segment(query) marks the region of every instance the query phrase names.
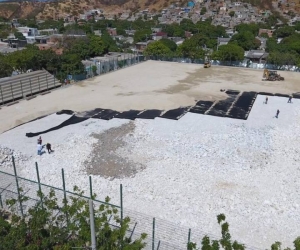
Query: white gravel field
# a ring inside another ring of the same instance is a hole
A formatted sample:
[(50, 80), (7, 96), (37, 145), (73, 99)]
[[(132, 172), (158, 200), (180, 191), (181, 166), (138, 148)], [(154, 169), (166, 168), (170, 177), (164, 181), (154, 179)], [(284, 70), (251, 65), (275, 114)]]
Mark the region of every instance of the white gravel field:
[[(144, 168), (131, 177), (113, 178), (93, 175), (93, 187), (100, 200), (109, 195), (114, 203), (119, 204), (119, 184), (123, 183), (124, 195), (124, 207), (193, 228), (199, 228), (207, 233), (218, 234), (220, 230), (216, 220), (217, 213), (225, 213), (229, 223), (233, 238), (252, 246), (262, 249), (268, 248), (276, 241), (281, 241), (284, 246), (291, 246), (294, 239), (300, 235), (300, 162), (300, 100), (294, 99), (292, 104), (287, 104), (287, 98), (277, 97), (270, 97), (267, 105), (263, 103), (265, 96), (258, 96), (247, 121), (188, 113), (177, 121), (158, 118), (154, 120), (138, 120), (133, 121), (114, 119), (108, 121), (93, 119), (42, 135), (43, 143), (51, 142), (55, 153), (36, 156), (36, 138), (26, 138), (24, 133), (41, 131), (57, 125), (68, 118), (68, 115), (53, 115), (21, 126), (0, 135), (0, 146), (8, 147), (27, 156), (27, 160), (17, 162), (19, 175), (36, 180), (34, 161), (38, 161), (42, 182), (61, 187), (61, 168), (65, 169), (67, 188), (77, 185), (87, 192), (89, 187), (85, 161), (93, 157), (93, 147), (97, 144), (101, 150), (114, 141), (123, 140), (124, 144), (118, 148), (108, 158), (114, 155), (127, 160), (130, 164), (142, 164)], [(134, 123), (134, 129), (114, 138), (113, 131), (111, 141), (100, 142), (90, 135), (105, 133), (108, 129), (124, 126), (130, 123)], [(11, 166), (1, 165), (2, 171), (11, 171)], [(278, 118), (274, 117), (277, 109), (281, 110)]]

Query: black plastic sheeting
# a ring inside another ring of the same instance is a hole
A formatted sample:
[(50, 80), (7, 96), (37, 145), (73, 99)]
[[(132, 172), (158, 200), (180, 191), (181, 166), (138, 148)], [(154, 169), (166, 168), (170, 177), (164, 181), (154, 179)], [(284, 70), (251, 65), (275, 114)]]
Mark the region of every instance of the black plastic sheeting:
[(224, 117), (226, 116), (226, 114), (229, 110), (236, 98), (230, 97), (225, 100), (221, 100), (216, 103), (209, 111), (207, 114), (208, 115), (210, 115)]
[(182, 108), (173, 109), (166, 112), (160, 117), (162, 118), (176, 120), (177, 120), (183, 116), (187, 111), (190, 108), (188, 107), (180, 107)]
[(256, 98), (257, 94), (256, 92), (243, 92), (241, 96), (238, 99), (230, 111), (228, 116), (232, 118), (240, 119), (244, 119), (245, 121), (248, 117), (248, 114), (250, 111), (252, 107), (252, 105)]
[(203, 114), (208, 110), (209, 110), (211, 106), (212, 106), (214, 102), (210, 101), (198, 101), (195, 106), (194, 106), (188, 111), (192, 113)]
[(115, 118), (124, 119), (128, 119), (132, 120), (136, 119), (138, 115), (141, 111), (137, 110), (128, 110), (130, 111), (126, 111), (122, 112), (115, 116)]
[(229, 95), (237, 95), (241, 92), (240, 91), (236, 90), (230, 90), (230, 89), (224, 92)]
[(58, 115), (65, 114), (70, 115), (74, 114), (74, 111), (70, 110), (62, 110), (55, 113)]
[(300, 93), (296, 93), (292, 94), (293, 98), (298, 99), (300, 99)]
[[(204, 114), (223, 117), (228, 117), (236, 119), (242, 119), (246, 120), (256, 98), (257, 94), (271, 96), (289, 97), (289, 95), (276, 93), (276, 94), (265, 92), (243, 92), (239, 96), (240, 92), (235, 90), (228, 90), (224, 93), (227, 93), (229, 97), (225, 100), (220, 100), (213, 106), (214, 102), (210, 101), (198, 101), (194, 107), (182, 107), (166, 111), (164, 114), (162, 110), (153, 109), (141, 111), (139, 110), (132, 110), (120, 112), (114, 110), (97, 108), (93, 110), (79, 113), (78, 115), (73, 115), (75, 113), (71, 110), (62, 110), (56, 113), (58, 115), (65, 114), (72, 115), (70, 118), (59, 125), (44, 131), (33, 133), (26, 133), (26, 137), (33, 137), (53, 131), (70, 125), (79, 123), (91, 118), (109, 120), (114, 118), (127, 119), (133, 120), (137, 118), (142, 119), (154, 119), (157, 117), (168, 119), (178, 120), (179, 119), (188, 112), (200, 114)], [(300, 99), (300, 93), (293, 93), (293, 98)], [(42, 116), (31, 121), (40, 119), (46, 116)]]
[(70, 118), (59, 125), (44, 131), (35, 133), (26, 133), (26, 136), (29, 137), (33, 137), (53, 131), (60, 129), (67, 126), (79, 123), (84, 121), (88, 119), (89, 118), (82, 117), (78, 117), (74, 115), (70, 117)]
[(162, 110), (153, 109), (151, 110), (146, 110), (138, 114), (136, 118), (145, 119), (154, 119), (158, 117), (160, 117), (160, 116), (162, 112)]
[(274, 96), (274, 93), (263, 92), (259, 92), (256, 94), (269, 96)]
[(291, 95), (285, 94), (276, 93), (275, 96), (282, 97), (287, 97), (287, 98)]
[(90, 118), (102, 119), (105, 120), (110, 120), (114, 118), (115, 117), (120, 114), (120, 112), (109, 109), (102, 109), (102, 110)]

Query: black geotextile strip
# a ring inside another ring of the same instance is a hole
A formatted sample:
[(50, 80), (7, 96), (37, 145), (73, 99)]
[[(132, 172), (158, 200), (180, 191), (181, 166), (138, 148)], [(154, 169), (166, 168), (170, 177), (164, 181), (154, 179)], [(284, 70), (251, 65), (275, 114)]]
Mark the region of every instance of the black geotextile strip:
[(110, 120), (114, 118), (116, 116), (120, 114), (120, 112), (114, 110), (108, 109), (102, 109), (102, 111), (91, 117), (93, 118), (106, 120)]
[(269, 96), (274, 96), (274, 93), (263, 92), (259, 92), (256, 94)]
[(256, 92), (243, 92), (241, 96), (239, 97), (237, 101), (233, 107), (230, 111), (228, 117), (234, 118), (237, 119), (242, 119), (246, 120), (248, 117), (248, 112), (251, 110), (252, 106), (253, 103), (256, 98), (257, 94)]
[(136, 119), (137, 118), (144, 119), (153, 119), (157, 117), (161, 117), (160, 116), (162, 112), (162, 110), (153, 109), (151, 110), (146, 110), (137, 115)]
[(224, 117), (229, 109), (232, 105), (235, 100), (235, 98), (228, 98), (225, 100), (221, 100), (216, 103), (209, 111), (207, 114), (208, 115), (219, 116)]
[(74, 111), (70, 110), (62, 110), (55, 113), (58, 115), (65, 114), (70, 115), (74, 114)]
[(246, 120), (247, 118), (247, 113), (249, 112), (244, 109), (242, 109), (239, 107), (234, 106), (231, 110), (228, 116), (228, 117), (236, 119), (242, 119)]
[(122, 112), (115, 116), (115, 118), (126, 119), (128, 119), (133, 120), (137, 118), (137, 115), (142, 111), (138, 110), (128, 110), (130, 111), (126, 111)]
[(276, 93), (275, 96), (282, 97), (287, 97), (287, 98), (291, 95), (285, 94)]
[(198, 101), (196, 104), (196, 106), (201, 106), (209, 108), (213, 105), (214, 102), (212, 101)]
[(189, 107), (182, 107), (184, 108), (179, 108), (170, 110), (165, 113), (161, 116), (161, 118), (177, 120), (183, 116), (187, 111)]
[(67, 126), (79, 123), (84, 121), (88, 119), (89, 118), (82, 117), (78, 117), (74, 115), (67, 120), (63, 122), (59, 125), (44, 131), (33, 133), (26, 133), (26, 136), (30, 138), (33, 137), (43, 134), (60, 129)]
[(103, 109), (99, 108), (97, 108), (92, 110), (91, 110), (78, 113), (77, 112), (78, 116), (82, 117), (89, 118), (90, 118), (96, 115), (101, 112), (102, 112)]
[(292, 94), (293, 98), (298, 99), (300, 99), (300, 93), (296, 93)]
[(210, 107), (200, 106), (193, 106), (189, 111), (189, 112), (199, 114), (204, 114), (209, 108)]
[(232, 90), (230, 89), (224, 92), (229, 95), (237, 95), (241, 92), (237, 90)]

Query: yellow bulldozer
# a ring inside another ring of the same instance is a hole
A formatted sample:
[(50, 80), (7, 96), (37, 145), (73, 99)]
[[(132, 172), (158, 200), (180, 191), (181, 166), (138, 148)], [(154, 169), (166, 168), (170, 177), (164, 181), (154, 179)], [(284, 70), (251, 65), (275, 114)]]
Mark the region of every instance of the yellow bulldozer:
[(277, 73), (277, 71), (270, 70), (266, 69), (264, 69), (263, 76), (263, 80), (272, 81), (284, 81), (284, 77), (281, 77), (280, 74)]
[(211, 63), (208, 61), (207, 60), (204, 64), (204, 68), (208, 68), (211, 67)]
[(208, 55), (206, 55), (205, 58), (204, 64), (204, 68), (210, 68), (211, 66), (210, 59)]

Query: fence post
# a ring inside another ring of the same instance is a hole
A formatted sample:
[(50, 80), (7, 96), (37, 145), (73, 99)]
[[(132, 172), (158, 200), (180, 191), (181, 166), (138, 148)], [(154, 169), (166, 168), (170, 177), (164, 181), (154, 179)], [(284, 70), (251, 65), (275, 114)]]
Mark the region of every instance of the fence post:
[(62, 167), (62, 177), (63, 185), (64, 197), (64, 201), (65, 199), (64, 203), (66, 203), (66, 194), (65, 181), (64, 170)]
[(120, 210), (121, 216), (121, 223), (123, 223), (123, 191), (122, 184), (120, 184), (120, 208), (121, 212)]
[(92, 199), (93, 196), (92, 183), (92, 179), (90, 175), (89, 177), (89, 181), (90, 189), (90, 196), (92, 200), (93, 198)]
[(91, 237), (91, 248), (92, 250), (96, 250), (96, 243), (95, 228), (94, 215), (93, 202), (90, 198), (89, 203), (90, 220)]
[(2, 197), (0, 193), (0, 205), (3, 210), (3, 208)]
[(191, 235), (191, 229), (189, 229), (188, 236), (187, 250), (189, 250), (189, 246)]
[(19, 186), (17, 173), (15, 163), (14, 156), (12, 156), (12, 161), (14, 170), (14, 174), (15, 176), (17, 189), (18, 195), (18, 199), (20, 204), (20, 208), (22, 216), (24, 216), (22, 202), (20, 193), (20, 189)]
[(153, 218), (153, 223), (152, 238), (152, 250), (155, 250), (155, 218)]
[(55, 88), (55, 79), (56, 81), (55, 76), (53, 73), (53, 78), (54, 86)]
[(11, 93), (13, 101), (14, 101), (13, 89), (12, 88), (12, 83), (10, 84), (11, 88)]
[(42, 207), (43, 209), (43, 201), (42, 192), (39, 173), (38, 163), (36, 162), (35, 162), (37, 177), (39, 189), (40, 197)]

